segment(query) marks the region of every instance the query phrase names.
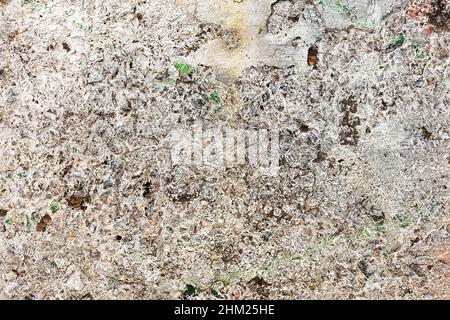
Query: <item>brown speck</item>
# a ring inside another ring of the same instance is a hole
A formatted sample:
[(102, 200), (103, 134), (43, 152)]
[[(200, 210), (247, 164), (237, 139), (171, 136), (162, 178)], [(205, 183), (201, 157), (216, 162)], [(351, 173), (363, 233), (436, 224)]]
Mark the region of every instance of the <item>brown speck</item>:
[(299, 20), (299, 16), (290, 16), (289, 15), (288, 20), (294, 23), (297, 23)]
[(177, 203), (183, 203), (190, 202), (192, 200), (193, 196), (183, 191), (182, 192), (174, 196), (173, 201)]
[(306, 125), (301, 125), (300, 127), (300, 131), (304, 133), (308, 132), (309, 131), (309, 127)]
[(412, 246), (419, 242), (421, 240), (419, 239), (421, 238), (417, 237), (414, 239), (410, 240), (411, 245), (409, 246)]
[(7, 210), (3, 209), (0, 209), (0, 217), (5, 217), (7, 213)]
[(270, 284), (262, 278), (257, 276), (248, 281), (248, 285), (261, 296), (266, 297), (267, 297), (269, 293), (268, 291), (268, 287), (270, 287)]
[(38, 223), (36, 227), (36, 231), (43, 232), (45, 232), (47, 227), (50, 223), (52, 221), (51, 217), (47, 214), (45, 214), (41, 219), (39, 223)]
[(152, 181), (148, 181), (143, 184), (143, 197), (147, 198), (151, 198), (159, 189), (159, 183), (157, 182)]
[(308, 51), (308, 56), (307, 61), (308, 65), (314, 67), (312, 68), (316, 68), (318, 63), (318, 52), (317, 48), (313, 46), (314, 47), (310, 47)]
[(433, 11), (429, 16), (429, 23), (435, 27), (438, 31), (450, 30), (450, 12), (447, 8), (446, 4), (446, 0), (436, 0), (435, 3), (435, 7)]
[(360, 118), (354, 114), (356, 114), (358, 110), (358, 106), (356, 100), (352, 95), (350, 97), (340, 102), (341, 110), (343, 112), (343, 116), (340, 122), (341, 127), (340, 137), (340, 141), (341, 145), (357, 145), (359, 138), (358, 126), (360, 125)]
[(373, 221), (378, 222), (384, 221), (385, 220), (385, 216), (384, 212), (377, 211), (373, 211), (370, 213), (370, 217), (371, 217)]
[(65, 42), (63, 42), (62, 45), (63, 49), (67, 51), (68, 53), (71, 49), (70, 46)]
[(67, 199), (68, 205), (73, 208), (85, 210), (87, 208), (85, 204), (85, 203), (90, 201), (90, 197), (88, 196), (82, 196), (72, 195), (68, 198)]
[(262, 278), (257, 276), (257, 277), (252, 278), (248, 283), (250, 284), (254, 284), (254, 285), (266, 287), (269, 286), (269, 283)]
[(327, 158), (327, 154), (321, 151), (320, 150), (317, 154), (316, 158), (312, 161), (315, 163), (320, 163), (326, 160)]
[(64, 168), (60, 173), (60, 176), (63, 177), (64, 177), (69, 173), (73, 166), (74, 165), (70, 164)]
[(19, 33), (17, 30), (16, 31), (12, 31), (12, 32), (8, 34), (9, 39), (11, 39), (11, 40), (15, 38)]
[(444, 60), (448, 58), (449, 57), (449, 53), (446, 49), (442, 48), (438, 48), (440, 49), (437, 49), (437, 54), (439, 59)]
[(358, 107), (357, 102), (353, 96), (350, 96), (347, 101), (347, 103), (349, 107), (349, 111), (352, 113), (357, 113), (358, 109)]
[(143, 189), (143, 197), (149, 197), (150, 193), (151, 182), (150, 184), (150, 182), (146, 182), (145, 184), (144, 182)]
[(422, 127), (421, 129), (421, 133), (422, 137), (426, 140), (428, 140), (432, 137), (432, 133), (428, 131), (425, 127)]
[(81, 300), (93, 300), (93, 298), (91, 294), (89, 293), (86, 294), (79, 299)]
[(279, 81), (280, 79), (280, 75), (277, 73), (272, 73), (271, 75), (271, 79), (275, 82)]

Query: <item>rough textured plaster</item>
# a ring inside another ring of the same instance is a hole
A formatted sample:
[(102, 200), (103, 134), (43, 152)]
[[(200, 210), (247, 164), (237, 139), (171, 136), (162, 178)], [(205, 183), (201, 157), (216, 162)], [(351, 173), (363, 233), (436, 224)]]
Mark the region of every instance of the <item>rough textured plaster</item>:
[[(413, 1), (293, 1), (115, 1), (11, 1), (0, 8), (0, 297), (8, 299), (195, 299), (292, 298), (375, 299), (436, 299), (449, 297), (449, 141), (449, 34), (445, 24), (448, 1), (438, 18), (417, 15)], [(275, 177), (262, 176), (249, 164), (235, 164), (222, 171), (196, 165), (174, 165), (169, 138), (174, 129), (190, 130), (199, 119), (205, 128), (268, 129), (275, 127), (280, 129), (280, 170)], [(181, 78), (173, 64), (187, 61), (194, 65), (191, 75)], [(208, 98), (214, 92), (220, 98), (220, 108)]]

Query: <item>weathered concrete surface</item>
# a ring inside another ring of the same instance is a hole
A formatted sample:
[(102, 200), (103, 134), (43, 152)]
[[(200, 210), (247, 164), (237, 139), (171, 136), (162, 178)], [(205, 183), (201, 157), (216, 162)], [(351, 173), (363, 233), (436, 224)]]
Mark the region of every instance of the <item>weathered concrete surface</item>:
[[(274, 36), (267, 31), (275, 0), (253, 1), (229, 1), (225, 0), (213, 1), (180, 1), (189, 7), (194, 8), (193, 13), (200, 21), (212, 23), (220, 27), (223, 35), (229, 35), (235, 38), (230, 41), (229, 37), (221, 37), (207, 43), (199, 50), (192, 54), (192, 61), (197, 64), (206, 64), (214, 67), (220, 79), (229, 84), (236, 80), (243, 70), (252, 66), (259, 66), (266, 65), (286, 68), (294, 65), (305, 66), (308, 47), (319, 39), (319, 32), (312, 26), (308, 24), (301, 18), (295, 26), (281, 37)], [(292, 46), (292, 41), (300, 36), (302, 35), (302, 45), (298, 47)]]
[[(445, 24), (449, 6), (436, 5), (432, 14), (421, 18), (411, 1), (158, 1), (107, 1), (91, 2), (43, 1), (24, 3), (13, 0), (0, 10), (0, 297), (11, 299), (35, 298), (39, 299), (246, 298), (361, 298), (436, 299), (449, 297), (449, 178), (450, 154), (449, 33)], [(280, 171), (276, 177), (261, 177), (251, 165), (235, 165), (222, 172), (194, 165), (173, 165), (167, 140), (174, 129), (189, 129), (200, 119), (205, 127), (280, 129)], [(177, 61), (195, 64), (192, 74), (181, 77), (173, 66)], [(213, 92), (219, 97), (220, 109), (210, 97)]]
[[(318, 25), (305, 20), (304, 15), (300, 14), (304, 9), (308, 14), (307, 1), (292, 2), (288, 1), (264, 0), (260, 1), (200, 0), (179, 0), (176, 4), (190, 11), (193, 18), (199, 21), (212, 23), (220, 28), (222, 37), (209, 42), (191, 55), (190, 61), (197, 64), (205, 64), (214, 67), (219, 79), (229, 83), (234, 81), (246, 67), (266, 65), (281, 68), (295, 66), (301, 69), (308, 69), (307, 60), (308, 49), (322, 38)], [(337, 6), (335, 1), (328, 0), (321, 2), (314, 10), (319, 10), (324, 27), (343, 29), (352, 25), (365, 28), (374, 28), (381, 22), (382, 18), (391, 12), (392, 8), (400, 5), (405, 2), (400, 0), (394, 1), (350, 1), (343, 6)], [(269, 30), (272, 23), (276, 25), (272, 20), (277, 14), (274, 10), (277, 6), (286, 13), (291, 11), (291, 21), (296, 21), (290, 28), (281, 33), (273, 34)]]

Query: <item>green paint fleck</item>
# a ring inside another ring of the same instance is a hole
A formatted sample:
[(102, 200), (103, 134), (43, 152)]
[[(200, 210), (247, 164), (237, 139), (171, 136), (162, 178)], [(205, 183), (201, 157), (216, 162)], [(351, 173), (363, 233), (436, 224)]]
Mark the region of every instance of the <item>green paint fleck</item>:
[(183, 299), (187, 299), (191, 297), (196, 297), (194, 296), (198, 295), (198, 289), (191, 284), (188, 284), (187, 283), (186, 288), (182, 295)]
[(214, 103), (214, 107), (211, 111), (212, 113), (216, 113), (222, 106), (222, 103), (220, 98), (216, 91), (206, 95), (204, 95), (204, 99), (209, 102), (213, 102)]
[(405, 38), (403, 33), (400, 33), (394, 40), (394, 44), (398, 47), (404, 46), (403, 45), (405, 41)]
[(59, 207), (59, 201), (57, 200), (55, 200), (51, 202), (49, 206), (49, 210), (53, 213), (57, 212)]
[(192, 67), (190, 64), (178, 63), (177, 63), (174, 65), (179, 74), (180, 77), (185, 77), (189, 75), (192, 71), (193, 68)]

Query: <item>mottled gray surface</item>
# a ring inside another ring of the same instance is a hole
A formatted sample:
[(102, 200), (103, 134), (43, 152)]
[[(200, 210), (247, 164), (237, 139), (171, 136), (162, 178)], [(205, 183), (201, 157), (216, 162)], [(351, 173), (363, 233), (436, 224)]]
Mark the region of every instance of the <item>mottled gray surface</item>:
[[(11, 1), (0, 9), (0, 298), (73, 299), (257, 298), (308, 299), (382, 298), (425, 299), (449, 298), (449, 180), (450, 156), (449, 5), (444, 1), (432, 1), (434, 13), (419, 18), (411, 1), (360, 0), (344, 1), (159, 0), (93, 1), (50, 1)], [(274, 177), (260, 176), (251, 165), (233, 165), (223, 172), (195, 165), (173, 165), (170, 156), (171, 146), (166, 139), (174, 129), (190, 129), (198, 119), (209, 129), (224, 126), (240, 129), (280, 129), (280, 172)], [(190, 76), (180, 77), (173, 64), (187, 61), (194, 66)], [(220, 99), (220, 108), (204, 97), (214, 91)]]

